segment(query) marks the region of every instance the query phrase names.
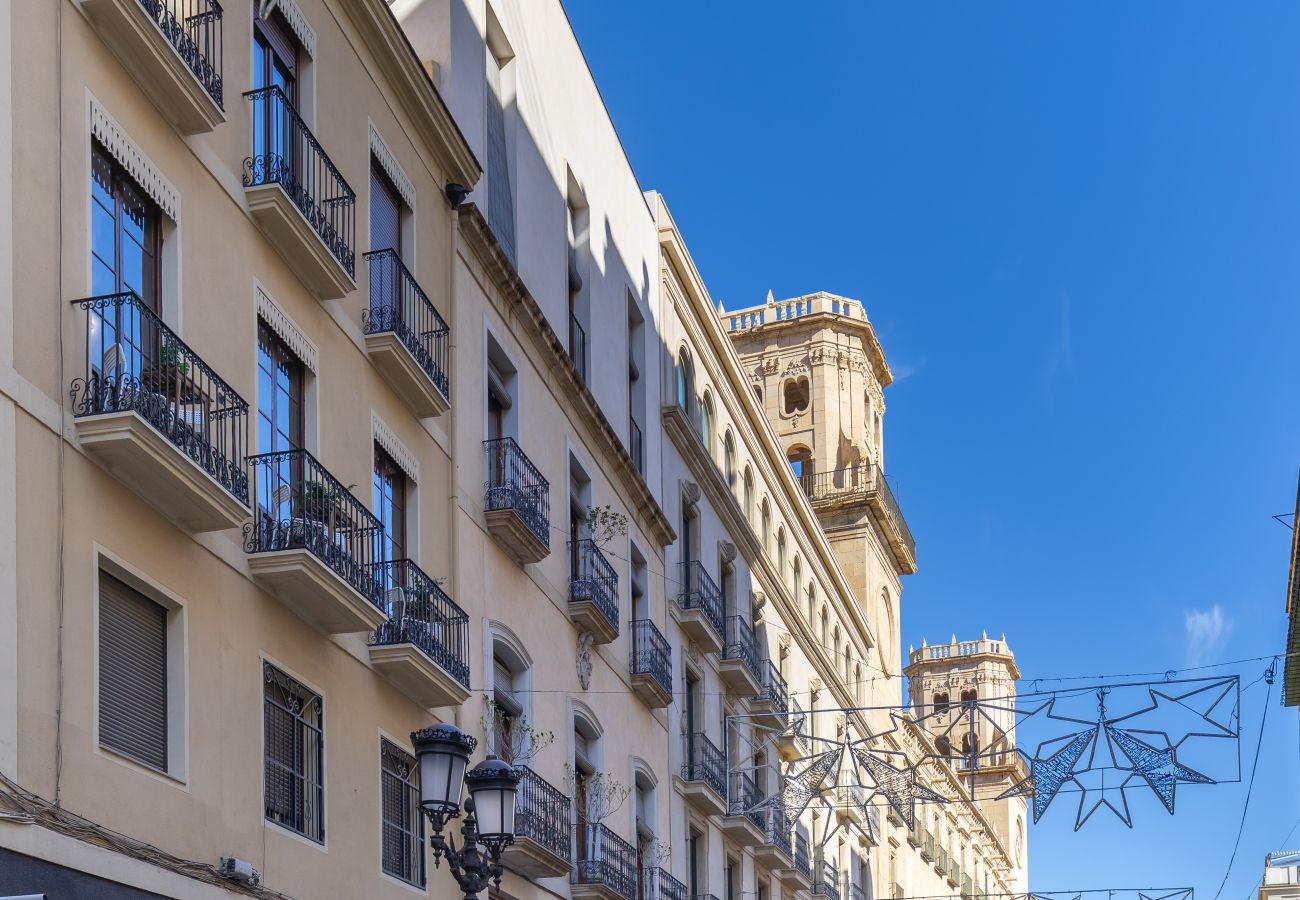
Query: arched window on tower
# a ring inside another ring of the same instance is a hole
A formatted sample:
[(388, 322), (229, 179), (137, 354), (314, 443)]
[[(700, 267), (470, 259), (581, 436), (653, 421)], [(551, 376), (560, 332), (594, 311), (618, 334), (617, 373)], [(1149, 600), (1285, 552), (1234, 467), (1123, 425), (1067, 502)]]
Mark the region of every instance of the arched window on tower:
[(786, 415), (792, 415), (806, 411), (809, 407), (810, 395), (810, 385), (807, 375), (796, 378), (787, 379), (783, 386), (784, 402), (784, 411)]
[(950, 704), (948, 692), (940, 692), (933, 695), (933, 713), (943, 714), (947, 712)]

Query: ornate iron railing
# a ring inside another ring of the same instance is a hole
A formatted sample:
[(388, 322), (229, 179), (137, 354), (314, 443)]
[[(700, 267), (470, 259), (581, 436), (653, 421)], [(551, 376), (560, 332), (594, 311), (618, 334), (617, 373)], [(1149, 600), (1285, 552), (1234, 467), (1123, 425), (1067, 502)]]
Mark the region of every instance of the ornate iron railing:
[(683, 610), (700, 609), (719, 637), (723, 637), (723, 598), (720, 590), (701, 562), (692, 560), (681, 563), (681, 584), (677, 599), (678, 606)]
[(763, 667), (762, 687), (759, 695), (759, 699), (769, 702), (777, 713), (784, 715), (788, 712), (789, 703), (788, 686), (777, 665), (768, 659)]
[(581, 378), (585, 384), (588, 380), (587, 364), (588, 356), (587, 339), (585, 330), (575, 315), (571, 314), (569, 324), (569, 354)]
[(619, 624), (617, 574), (596, 543), (590, 539), (569, 541), (570, 559), (570, 573), (569, 596), (570, 602), (592, 602), (617, 631)]
[(637, 900), (637, 864), (635, 848), (603, 824), (577, 823), (575, 835), (573, 882), (577, 884), (604, 884), (625, 900)]
[(807, 498), (813, 502), (866, 497), (874, 492), (879, 498), (889, 519), (914, 558), (915, 541), (882, 469), (873, 463), (861, 463), (857, 465), (824, 472), (813, 472), (798, 476), (801, 486)]
[(742, 661), (756, 679), (762, 678), (757, 638), (751, 622), (744, 616), (734, 615), (727, 617), (725, 625), (725, 641), (721, 655), (722, 659), (736, 659)]
[(817, 877), (814, 881), (811, 893), (815, 896), (833, 897), (839, 900), (840, 896), (839, 879), (839, 872), (831, 862), (824, 862), (819, 858), (815, 863), (814, 867)]
[(529, 839), (561, 859), (569, 858), (572, 837), (571, 804), (570, 798), (549, 783), (527, 765), (516, 765), (520, 780), (516, 794), (516, 837)]
[(641, 426), (633, 419), (629, 419), (629, 453), (638, 472), (645, 474), (644, 457), (644, 441)]
[(420, 367), (444, 396), (449, 398), (449, 328), (395, 250), (385, 249), (364, 254), (369, 264), (370, 298), (369, 307), (363, 311), (363, 331), (367, 334), (393, 332), (414, 358)]
[(140, 4), (218, 107), (224, 109), (222, 67), (223, 11), (217, 0), (139, 0)]
[(549, 546), (549, 484), (512, 438), (501, 438), (484, 442), (486, 457), (485, 510), (512, 509), (534, 535), (545, 545)]
[(800, 832), (795, 832), (793, 838), (793, 859), (795, 869), (811, 880), (812, 866), (809, 842), (808, 836)]
[(890, 519), (907, 547), (911, 556), (915, 558), (916, 547), (915, 542), (897, 501), (890, 487), (883, 469), (877, 472), (877, 490)]
[(273, 85), (244, 93), (252, 106), (252, 151), (245, 160), (242, 180), (245, 187), (278, 183), (350, 277), (355, 277), (355, 194), (279, 86)]
[(704, 782), (716, 792), (719, 797), (727, 798), (727, 764), (725, 754), (703, 733), (683, 734), (684, 747), (683, 762), (681, 772), (683, 780)]
[(857, 884), (849, 884), (847, 887), (847, 900), (866, 900), (866, 895), (862, 886)]
[(370, 642), (374, 645), (410, 643), (420, 648), (433, 661), (465, 687), (469, 688), (469, 616), (454, 603), (438, 584), (408, 558), (378, 563), (376, 575), (382, 589), (388, 621), (371, 634)]
[(668, 693), (672, 692), (671, 646), (652, 621), (647, 619), (641, 619), (632, 621), (632, 639), (631, 673), (637, 675), (648, 675), (654, 678)]
[(744, 815), (757, 827), (763, 829), (766, 825), (765, 814), (767, 810), (752, 810), (762, 798), (756, 784), (751, 776), (744, 772), (732, 772), (729, 777), (728, 804), (728, 815), (735, 816)]
[(659, 867), (643, 869), (641, 873), (641, 900), (688, 900), (687, 886), (664, 869)]
[(130, 291), (73, 301), (87, 313), (84, 373), (69, 385), (73, 414), (78, 417), (129, 411), (138, 414), (174, 446), (244, 504), (250, 500), (246, 464), (248, 445), (248, 404), (134, 293)]
[(787, 812), (783, 804), (760, 811), (764, 818), (763, 824), (764, 842), (778, 849), (793, 858), (793, 834)]
[(380, 521), (306, 450), (296, 449), (255, 455), (249, 458), (256, 504), (253, 521), (244, 527), (245, 551), (252, 553), (306, 549), (358, 592), (382, 608), (380, 585), (376, 570), (383, 529)]

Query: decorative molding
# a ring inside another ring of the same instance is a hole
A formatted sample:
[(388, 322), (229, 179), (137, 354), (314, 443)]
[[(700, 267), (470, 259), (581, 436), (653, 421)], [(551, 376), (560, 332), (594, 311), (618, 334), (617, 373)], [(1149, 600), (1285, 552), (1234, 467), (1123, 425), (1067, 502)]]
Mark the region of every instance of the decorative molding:
[(396, 436), (392, 429), (372, 410), (372, 431), (374, 439), (403, 471), (409, 479), (418, 485), (420, 481), (419, 462), (415, 456)]
[(91, 96), (89, 100), (91, 133), (127, 171), (173, 222), (180, 224), (180, 195), (174, 186), (163, 176), (158, 168), (131, 139), (97, 99)]
[(584, 691), (589, 690), (593, 668), (591, 658), (591, 650), (594, 643), (594, 636), (588, 632), (584, 632), (579, 635), (577, 643), (575, 662), (577, 675), (581, 687)]
[(815, 702), (819, 697), (823, 688), (823, 683), (820, 677), (815, 676), (809, 680), (809, 688), (811, 701)]
[(697, 506), (701, 498), (701, 489), (697, 483), (683, 479), (681, 483), (682, 492), (685, 504), (692, 507)]
[(729, 541), (718, 541), (719, 553), (722, 559), (727, 562), (733, 562), (737, 554), (737, 549), (735, 544)]
[(371, 153), (391, 180), (410, 211), (416, 210), (416, 196), (414, 184), (404, 171), (376, 128), (372, 120), (368, 127)]
[(314, 375), (318, 373), (319, 349), (270, 296), (261, 285), (255, 282), (255, 297), (256, 313), (286, 344), (292, 350)]
[(783, 658), (788, 657), (792, 643), (792, 635), (788, 632), (782, 632), (778, 640), (780, 655)]
[(270, 16), (273, 10), (278, 8), (308, 54), (314, 59), (316, 55), (316, 34), (295, 0), (260, 0), (258, 17), (264, 19)]

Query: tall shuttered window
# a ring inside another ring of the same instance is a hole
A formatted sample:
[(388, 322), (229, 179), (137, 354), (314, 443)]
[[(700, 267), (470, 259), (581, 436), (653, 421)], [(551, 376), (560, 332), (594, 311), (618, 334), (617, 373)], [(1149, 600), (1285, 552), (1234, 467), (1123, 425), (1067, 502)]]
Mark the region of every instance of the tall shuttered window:
[(398, 258), (402, 258), (401, 221), (404, 204), (396, 188), (377, 160), (372, 157), (370, 171), (370, 247), (371, 251), (394, 250)]
[(323, 700), (311, 690), (269, 664), (264, 664), (265, 815), (267, 819), (317, 842), (324, 842), (323, 719)]
[(168, 770), (167, 610), (102, 570), (99, 574), (99, 740), (101, 745), (161, 771)]
[(380, 743), (382, 794), (382, 866), (385, 873), (422, 888), (425, 882), (423, 819), (420, 804), (419, 771), (415, 758), (389, 741), (381, 739)]

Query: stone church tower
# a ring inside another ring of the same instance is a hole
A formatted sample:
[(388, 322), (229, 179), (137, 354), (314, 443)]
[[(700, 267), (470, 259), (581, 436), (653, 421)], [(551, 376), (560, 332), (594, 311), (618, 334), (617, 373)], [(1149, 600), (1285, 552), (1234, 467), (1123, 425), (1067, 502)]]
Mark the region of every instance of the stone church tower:
[(764, 305), (718, 312), (760, 402), (810, 500), (876, 638), (879, 658), (870, 662), (890, 675), (887, 686), (874, 692), (876, 702), (901, 702), (899, 619), (900, 576), (916, 571), (915, 544), (884, 474), (884, 389), (893, 380), (880, 345), (860, 301), (823, 292), (777, 301), (770, 292)]
[[(933, 646), (923, 641), (920, 649), (909, 648), (908, 691), (913, 714), (932, 737), (940, 754), (946, 754), (966, 787), (974, 786), (974, 798), (1016, 861), (1026, 860), (1026, 797), (996, 798), (1022, 781), (1028, 774), (1021, 757), (1016, 752), (1015, 717), (1016, 683), (1021, 675), (1005, 638), (990, 640), (986, 632), (979, 640), (959, 641), (955, 637), (948, 643)], [(971, 700), (987, 701), (976, 708), (966, 704)]]

